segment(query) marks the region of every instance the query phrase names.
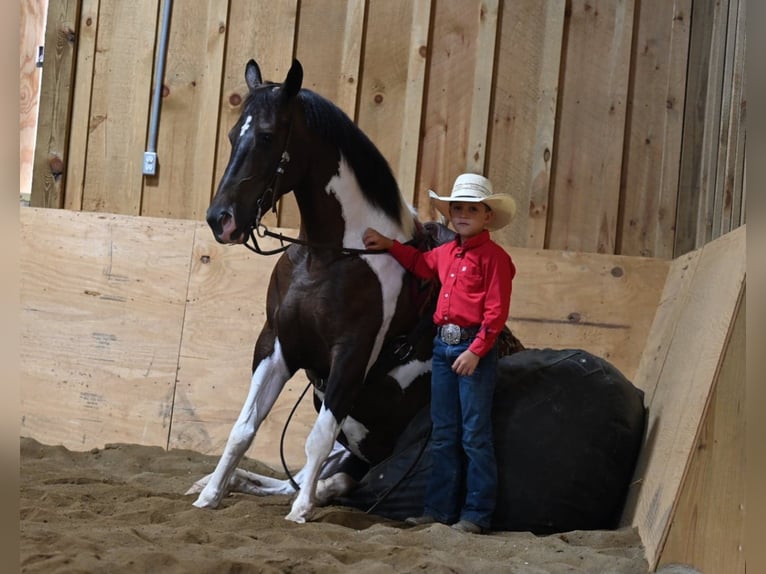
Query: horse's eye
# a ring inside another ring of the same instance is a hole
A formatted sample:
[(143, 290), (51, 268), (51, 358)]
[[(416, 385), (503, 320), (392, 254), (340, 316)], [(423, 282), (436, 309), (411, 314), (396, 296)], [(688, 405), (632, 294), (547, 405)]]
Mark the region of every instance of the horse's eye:
[(270, 143), (273, 139), (273, 134), (268, 132), (262, 132), (257, 134), (257, 142), (259, 143), (266, 144)]

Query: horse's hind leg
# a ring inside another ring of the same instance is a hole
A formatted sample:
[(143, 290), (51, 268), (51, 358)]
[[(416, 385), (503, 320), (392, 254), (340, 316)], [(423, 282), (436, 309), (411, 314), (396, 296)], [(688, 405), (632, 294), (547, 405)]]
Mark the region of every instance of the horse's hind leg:
[(278, 340), (275, 340), (272, 353), (260, 361), (253, 374), (248, 395), (238, 418), (231, 431), (223, 453), (214, 471), (193, 505), (200, 508), (216, 508), (227, 493), (237, 465), (251, 444), (260, 425), (271, 409), (284, 385), (291, 375), (284, 360)]

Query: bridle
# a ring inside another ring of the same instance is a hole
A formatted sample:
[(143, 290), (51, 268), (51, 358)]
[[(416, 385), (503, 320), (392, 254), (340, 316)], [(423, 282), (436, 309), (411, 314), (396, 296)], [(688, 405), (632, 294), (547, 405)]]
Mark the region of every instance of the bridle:
[[(243, 242), (244, 246), (255, 253), (266, 256), (281, 253), (287, 250), (291, 246), (284, 243), (296, 244), (318, 249), (336, 251), (343, 255), (378, 254), (388, 253), (386, 250), (379, 249), (353, 248), (327, 244), (320, 244), (306, 241), (299, 238), (291, 237), (271, 231), (262, 221), (265, 206), (267, 206), (265, 211), (271, 211), (276, 213), (277, 201), (283, 194), (277, 194), (279, 187), (280, 181), (291, 158), (287, 150), (290, 142), (292, 131), (292, 121), (289, 128), (284, 150), (281, 155), (270, 184), (257, 203), (257, 210), (255, 219), (249, 230), (249, 237)], [(262, 238), (267, 237), (278, 239), (281, 247), (269, 250), (262, 249), (258, 242), (258, 237)]]

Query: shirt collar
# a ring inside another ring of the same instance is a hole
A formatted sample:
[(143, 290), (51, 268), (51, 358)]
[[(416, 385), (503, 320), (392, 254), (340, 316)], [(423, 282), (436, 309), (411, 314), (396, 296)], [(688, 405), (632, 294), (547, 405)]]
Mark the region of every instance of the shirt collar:
[(460, 244), (460, 237), (461, 236), (457, 235), (455, 241), (457, 245), (458, 249), (463, 249), (465, 250), (474, 248), (479, 246), (491, 240), (489, 231), (485, 229), (477, 235), (469, 239), (464, 243)]

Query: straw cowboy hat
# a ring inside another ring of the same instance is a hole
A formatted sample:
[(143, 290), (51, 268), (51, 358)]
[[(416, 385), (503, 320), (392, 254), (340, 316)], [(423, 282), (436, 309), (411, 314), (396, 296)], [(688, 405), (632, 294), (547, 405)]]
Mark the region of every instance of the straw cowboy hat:
[(449, 221), (449, 203), (454, 201), (465, 202), (481, 202), (490, 207), (495, 214), (491, 222), (487, 225), (487, 229), (492, 230), (500, 229), (510, 223), (516, 214), (516, 204), (513, 198), (507, 194), (493, 194), (491, 181), (480, 175), (469, 173), (458, 176), (454, 183), (450, 196), (446, 197), (438, 196), (433, 190), (429, 190), (429, 195), (434, 201), (436, 207)]

